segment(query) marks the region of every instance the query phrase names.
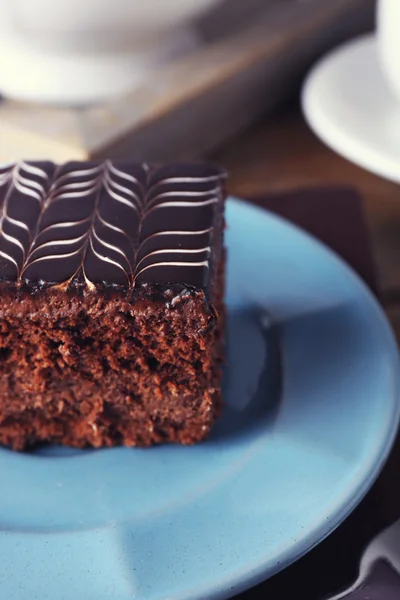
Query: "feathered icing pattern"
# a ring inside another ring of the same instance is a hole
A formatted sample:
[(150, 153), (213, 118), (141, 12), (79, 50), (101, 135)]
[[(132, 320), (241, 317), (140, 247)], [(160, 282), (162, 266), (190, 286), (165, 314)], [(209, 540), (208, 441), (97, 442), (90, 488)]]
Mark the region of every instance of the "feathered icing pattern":
[(20, 278), (33, 237), (38, 219), (42, 209), (50, 182), (50, 173), (40, 166), (23, 162), (16, 164), (0, 165), (0, 190), (1, 206), (0, 229), (0, 257), (3, 261), (1, 273), (5, 278)]
[(0, 277), (7, 279), (35, 281), (68, 285), (71, 281), (82, 281), (92, 291), (99, 282), (132, 287), (136, 281), (151, 282), (182, 282), (195, 285), (206, 285), (210, 260), (215, 208), (222, 198), (221, 180), (223, 175), (216, 170), (193, 166), (170, 166), (152, 170), (147, 165), (130, 163), (113, 163), (108, 160), (96, 163), (71, 163), (58, 167), (49, 163), (25, 163), (0, 165), (0, 199), (2, 203), (2, 214), (0, 222)]
[(138, 215), (138, 202), (134, 192), (124, 185), (127, 175), (114, 167), (108, 160), (100, 164), (86, 168), (76, 168), (70, 171), (57, 173), (45, 203), (45, 209), (41, 217), (39, 230), (32, 246), (22, 273), (28, 280), (37, 277), (44, 262), (51, 281), (69, 281), (75, 278), (84, 280), (89, 289), (95, 289), (95, 278), (92, 274), (98, 269), (105, 274), (104, 280), (108, 279), (114, 283), (130, 285), (132, 277), (130, 257), (125, 246), (132, 247), (128, 232), (125, 228), (114, 224), (106, 212), (113, 213), (113, 219), (127, 223), (123, 208)]

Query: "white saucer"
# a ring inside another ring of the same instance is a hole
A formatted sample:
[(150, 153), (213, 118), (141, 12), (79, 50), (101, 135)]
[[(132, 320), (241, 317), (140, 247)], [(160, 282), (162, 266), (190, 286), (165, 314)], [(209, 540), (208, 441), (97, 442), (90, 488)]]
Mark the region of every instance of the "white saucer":
[(400, 103), (394, 97), (385, 83), (378, 63), (377, 43), (375, 35), (368, 34), (343, 45), (318, 62), (306, 79), (302, 93), (302, 101), (303, 111), (309, 124), (316, 134), (330, 147), (351, 161), (374, 173), (396, 182), (400, 182)]

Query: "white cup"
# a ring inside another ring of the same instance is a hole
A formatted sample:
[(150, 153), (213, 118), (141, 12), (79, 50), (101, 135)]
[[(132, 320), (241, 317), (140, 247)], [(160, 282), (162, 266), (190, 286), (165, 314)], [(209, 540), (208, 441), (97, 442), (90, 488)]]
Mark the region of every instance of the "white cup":
[(400, 102), (400, 0), (378, 0), (377, 11), (377, 33), (378, 53), (381, 69), (389, 88)]
[(126, 93), (142, 79), (154, 65), (162, 64), (169, 58), (185, 51), (197, 43), (195, 31), (191, 25), (192, 20), (220, 0), (0, 0), (0, 92), (11, 98), (33, 101), (64, 103), (83, 103), (100, 101)]

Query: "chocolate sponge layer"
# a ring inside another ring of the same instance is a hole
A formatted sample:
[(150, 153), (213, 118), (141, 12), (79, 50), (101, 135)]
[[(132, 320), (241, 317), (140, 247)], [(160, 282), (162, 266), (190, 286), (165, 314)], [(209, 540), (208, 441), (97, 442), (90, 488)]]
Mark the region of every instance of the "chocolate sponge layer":
[(67, 293), (51, 289), (29, 296), (22, 291), (16, 296), (3, 288), (0, 318), (0, 443), (19, 449), (44, 441), (76, 446), (147, 445), (166, 441), (187, 444), (196, 442), (207, 436), (221, 409), (220, 370), (223, 352), (222, 327), (223, 322), (222, 285), (223, 281), (221, 276), (218, 282), (220, 293), (215, 307), (209, 305), (202, 291), (175, 288), (152, 292), (149, 301), (149, 290), (130, 301), (115, 294)]

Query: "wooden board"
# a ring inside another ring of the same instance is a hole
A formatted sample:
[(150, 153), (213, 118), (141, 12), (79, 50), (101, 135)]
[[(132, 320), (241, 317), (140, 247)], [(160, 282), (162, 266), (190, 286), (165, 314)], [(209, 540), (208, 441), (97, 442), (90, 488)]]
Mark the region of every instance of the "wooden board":
[[(279, 11), (261, 10), (260, 0), (250, 0), (255, 11), (256, 22), (246, 23), (245, 29), (238, 27), (241, 16), (240, 10), (233, 11), (225, 33), (222, 27), (223, 13), (216, 14), (213, 20), (199, 24), (205, 41), (197, 51), (155, 73), (140, 87), (127, 96), (106, 104), (76, 109), (46, 107), (8, 101), (0, 103), (0, 161), (48, 158), (58, 161), (96, 157), (129, 157), (150, 161), (167, 160), (200, 156), (221, 144), (293, 92), (305, 71), (318, 55), (339, 41), (373, 26), (373, 0), (337, 0), (331, 3), (314, 0), (280, 3)], [(210, 24), (217, 23), (220, 18), (220, 37)]]

